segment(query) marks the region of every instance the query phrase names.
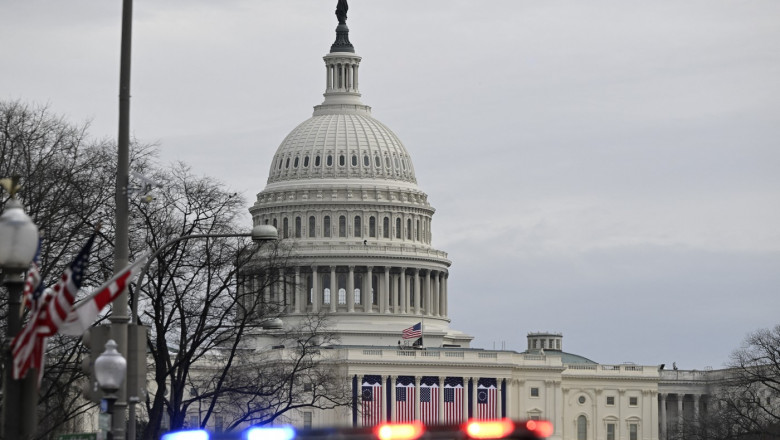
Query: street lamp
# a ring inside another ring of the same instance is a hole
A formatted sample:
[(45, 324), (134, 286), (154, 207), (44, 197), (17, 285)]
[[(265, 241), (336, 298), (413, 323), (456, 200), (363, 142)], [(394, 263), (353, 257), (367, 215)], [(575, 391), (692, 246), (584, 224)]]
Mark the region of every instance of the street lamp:
[[(136, 291), (132, 298), (131, 305), (132, 324), (138, 323), (138, 297), (143, 284), (143, 280), (150, 268), (152, 263), (161, 252), (168, 247), (179, 242), (194, 239), (245, 237), (251, 237), (252, 241), (259, 244), (278, 239), (278, 231), (274, 226), (262, 224), (253, 227), (251, 233), (202, 234), (193, 234), (177, 237), (166, 242), (156, 249), (149, 257), (138, 277)], [(145, 373), (144, 368), (138, 364), (141, 360), (145, 366), (145, 360), (135, 359), (134, 351), (129, 351), (128, 356), (128, 388), (127, 386), (129, 416), (127, 433), (129, 439), (135, 439), (136, 417), (136, 405), (139, 400), (140, 389), (137, 381), (139, 373)]]
[[(98, 384), (104, 393), (104, 397), (108, 404), (107, 412), (113, 419), (114, 405), (118, 397), (117, 393), (125, 379), (127, 368), (127, 363), (125, 359), (117, 350), (118, 345), (113, 339), (109, 339), (105, 345), (105, 351), (95, 360), (94, 365), (95, 374)], [(108, 425), (113, 427), (113, 421)]]
[(35, 431), (36, 419), (37, 393), (35, 387), (36, 373), (28, 373), (25, 378), (18, 380), (12, 378), (13, 363), (11, 342), (21, 329), (21, 299), (24, 283), (22, 276), (28, 268), (36, 252), (38, 241), (38, 229), (24, 210), (22, 205), (15, 197), (16, 179), (9, 190), (11, 197), (6, 203), (4, 211), (0, 218), (0, 268), (3, 274), (3, 283), (8, 291), (7, 328), (4, 349), (4, 369), (3, 384), (4, 400), (2, 412), (2, 432), (5, 439), (31, 439)]

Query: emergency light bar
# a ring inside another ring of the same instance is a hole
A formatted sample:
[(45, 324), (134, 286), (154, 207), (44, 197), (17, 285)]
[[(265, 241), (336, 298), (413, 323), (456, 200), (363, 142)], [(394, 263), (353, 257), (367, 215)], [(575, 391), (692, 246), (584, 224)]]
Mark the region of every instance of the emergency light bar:
[(554, 428), (551, 422), (543, 420), (514, 421), (510, 419), (482, 420), (471, 419), (463, 424), (435, 425), (425, 425), (418, 421), (407, 423), (384, 423), (374, 427), (358, 428), (321, 428), (297, 430), (289, 426), (277, 427), (253, 427), (241, 432), (219, 433), (210, 433), (204, 430), (189, 430), (167, 433), (162, 436), (160, 440), (496, 440), (500, 439), (521, 440), (531, 440), (544, 439), (554, 434)]

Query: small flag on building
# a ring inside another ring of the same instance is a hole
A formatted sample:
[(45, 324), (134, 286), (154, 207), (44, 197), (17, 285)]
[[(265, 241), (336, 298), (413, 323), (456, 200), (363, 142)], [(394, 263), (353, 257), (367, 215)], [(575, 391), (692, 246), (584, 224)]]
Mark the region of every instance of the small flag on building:
[(403, 339), (409, 339), (420, 338), (422, 335), (422, 324), (421, 322), (403, 330), (402, 335)]

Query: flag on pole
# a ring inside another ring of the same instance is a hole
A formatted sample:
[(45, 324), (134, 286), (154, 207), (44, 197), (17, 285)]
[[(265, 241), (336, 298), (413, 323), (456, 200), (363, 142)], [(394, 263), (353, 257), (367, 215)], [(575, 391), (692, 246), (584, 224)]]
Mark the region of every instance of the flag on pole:
[(420, 420), (425, 424), (439, 424), (439, 381), (437, 377), (426, 376), (421, 379), (420, 390)]
[(477, 393), (477, 418), (482, 420), (493, 419), (497, 418), (496, 410), (497, 408), (497, 393), (496, 378), (480, 378), (478, 382)]
[(415, 384), (414, 377), (410, 376), (399, 376), (396, 385), (396, 422), (412, 422), (415, 418)]
[(97, 318), (100, 312), (109, 304), (114, 301), (133, 279), (138, 275), (148, 259), (149, 254), (145, 254), (133, 263), (117, 274), (110, 280), (105, 283), (93, 293), (73, 307), (68, 315), (66, 321), (59, 327), (59, 333), (72, 336), (80, 336), (88, 329)]
[(37, 368), (39, 375), (39, 382), (42, 375), (43, 367), (43, 358), (47, 339), (56, 333), (59, 327), (64, 321), (72, 308), (76, 295), (81, 285), (91, 249), (96, 237), (97, 230), (90, 237), (71, 264), (67, 267), (54, 287), (40, 302), (40, 306), (35, 310), (27, 324), (12, 342), (13, 366), (13, 378), (17, 380), (23, 378), (30, 368)]
[(420, 338), (422, 335), (422, 326), (421, 322), (403, 330), (402, 335), (403, 339), (409, 339)]
[(40, 266), (41, 239), (39, 239), (37, 249), (33, 260), (28, 270), (22, 295), (23, 307), (19, 312), (23, 312), (24, 308), (28, 308), (32, 310), (36, 309), (38, 305), (38, 300), (43, 297), (44, 286), (41, 279)]
[(362, 426), (374, 426), (382, 423), (382, 389), (381, 376), (375, 375), (367, 375), (363, 377), (361, 398)]
[(448, 424), (461, 423), (463, 420), (463, 396), (464, 392), (463, 381), (462, 377), (446, 377), (444, 384), (444, 401), (443, 405), (444, 415), (444, 423)]

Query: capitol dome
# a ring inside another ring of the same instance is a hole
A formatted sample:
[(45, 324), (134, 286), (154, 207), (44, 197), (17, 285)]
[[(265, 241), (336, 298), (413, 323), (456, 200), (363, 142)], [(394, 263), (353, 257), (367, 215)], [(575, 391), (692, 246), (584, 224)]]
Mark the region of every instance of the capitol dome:
[[(449, 328), (447, 279), (450, 263), (446, 253), (432, 247), (432, 218), (435, 211), (424, 192), (419, 189), (410, 155), (397, 135), (371, 115), (371, 108), (362, 102), (359, 90), (360, 60), (348, 38), (349, 31), (344, 20), (336, 29), (337, 38), (329, 53), (324, 56), (326, 84), (323, 103), (315, 106), (312, 117), (295, 127), (280, 144), (271, 163), (267, 184), (250, 209), (254, 225), (271, 225), (277, 228), (282, 242), (289, 245), (295, 256), (295, 267), (284, 269), (283, 273), (263, 274), (261, 269), (244, 269), (241, 276), (244, 288), (261, 290), (255, 293), (262, 303), (271, 302), (284, 306), (284, 325), (292, 326), (314, 314), (328, 314), (331, 329), (345, 345), (394, 346), (401, 342), (402, 330), (420, 324), (427, 347), (446, 346), (468, 347), (473, 337)], [(267, 281), (278, 276), (280, 281)], [(270, 336), (276, 329), (267, 329)]]

